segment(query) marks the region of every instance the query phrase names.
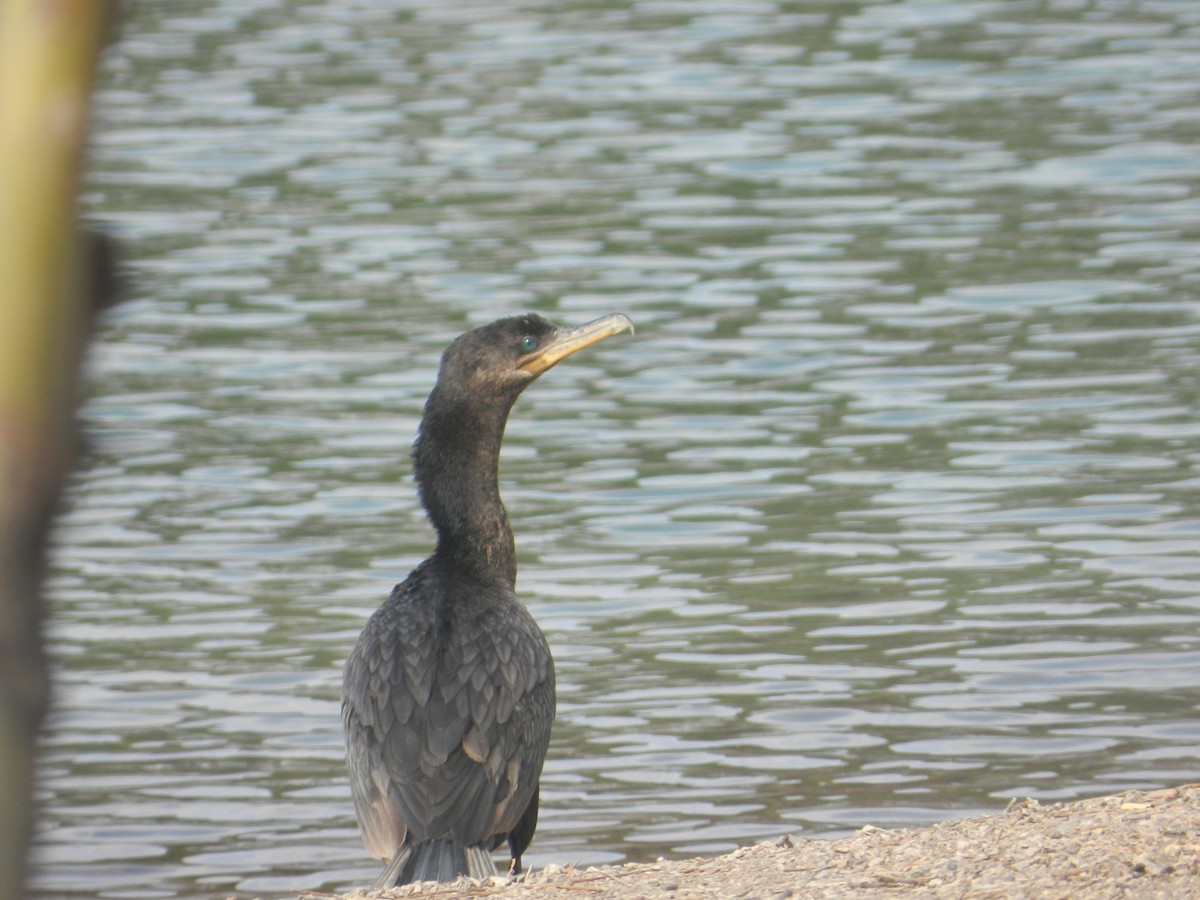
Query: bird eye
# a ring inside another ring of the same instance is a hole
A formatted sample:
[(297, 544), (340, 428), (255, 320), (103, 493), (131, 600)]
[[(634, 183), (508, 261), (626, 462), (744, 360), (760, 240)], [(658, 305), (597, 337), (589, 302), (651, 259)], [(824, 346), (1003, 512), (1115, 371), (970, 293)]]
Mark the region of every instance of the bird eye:
[(533, 350), (536, 348), (538, 341), (533, 335), (526, 335), (521, 340), (520, 344), (522, 351), (528, 352)]

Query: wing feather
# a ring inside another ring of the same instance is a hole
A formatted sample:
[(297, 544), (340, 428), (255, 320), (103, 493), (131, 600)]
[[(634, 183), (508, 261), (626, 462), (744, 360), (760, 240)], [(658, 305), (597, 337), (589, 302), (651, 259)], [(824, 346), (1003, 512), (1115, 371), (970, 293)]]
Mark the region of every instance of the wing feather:
[(346, 664), (343, 712), (352, 789), (365, 843), (377, 857), (391, 858), (406, 839), (448, 838), (465, 847), (483, 844), (490, 848), (514, 827), (533, 796), (542, 767), (554, 711), (554, 672), (548, 646), (532, 617), (511, 595), (454, 597), (430, 595), (431, 582), (418, 569), (373, 616)]

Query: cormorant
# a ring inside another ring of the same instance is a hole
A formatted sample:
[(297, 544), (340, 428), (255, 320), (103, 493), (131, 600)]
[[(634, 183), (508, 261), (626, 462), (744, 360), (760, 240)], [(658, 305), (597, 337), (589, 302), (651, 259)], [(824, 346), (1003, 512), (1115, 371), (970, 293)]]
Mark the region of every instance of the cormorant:
[(497, 873), (490, 853), (507, 839), (515, 874), (536, 827), (540, 777), (555, 710), (554, 666), (545, 636), (514, 592), (516, 565), (513, 536), (497, 484), (499, 451), (508, 415), (519, 394), (538, 376), (569, 355), (601, 339), (633, 327), (625, 315), (613, 314), (575, 328), (559, 328), (534, 313), (500, 320), (459, 336), (446, 350), (413, 447), (413, 469), (422, 502), (437, 535), (436, 551), (399, 584), (370, 618), (344, 667), (343, 717), (351, 788), (364, 844), (386, 864), (375, 888), (426, 880), (450, 881), (463, 873), (480, 879)]

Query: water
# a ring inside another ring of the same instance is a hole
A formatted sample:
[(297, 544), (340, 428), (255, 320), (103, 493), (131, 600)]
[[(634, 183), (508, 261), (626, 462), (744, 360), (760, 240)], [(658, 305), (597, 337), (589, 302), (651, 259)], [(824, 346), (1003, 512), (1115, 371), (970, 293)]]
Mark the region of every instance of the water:
[(1059, 800), (1200, 779), (1200, 479), (1197, 475), (1200, 247), (1200, 12), (1193, 2), (942, 2), (306, 3), (181, 1), (135, 5), (106, 64), (84, 207), (123, 237), (135, 287), (96, 348), (83, 417), (92, 448), (58, 538), (50, 635), (57, 663), (57, 704), (46, 733), (37, 886), (54, 897), (245, 897), (366, 884), (378, 870), (359, 845), (340, 755), (339, 668), (367, 614), (431, 545), (408, 475), (407, 451), (442, 348), (454, 334), (500, 315), (533, 308), (565, 324), (624, 310), (639, 327), (559, 367), (520, 400), (508, 433), (501, 480), (518, 535), (521, 589), (557, 656), (560, 711), (543, 782), (542, 821), (528, 861), (587, 864), (713, 853), (785, 833), (831, 837), (867, 824), (905, 827), (999, 808), (1014, 795)]

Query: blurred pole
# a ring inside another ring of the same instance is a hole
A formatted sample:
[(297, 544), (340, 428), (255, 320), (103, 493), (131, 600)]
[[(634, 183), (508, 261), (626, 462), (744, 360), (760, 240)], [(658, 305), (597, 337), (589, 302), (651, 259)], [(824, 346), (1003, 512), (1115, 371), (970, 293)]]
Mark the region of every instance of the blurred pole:
[(111, 7), (107, 0), (0, 0), (0, 900), (23, 898), (28, 844), (34, 818), (32, 797), (36, 740), (48, 698), (48, 676), (43, 648), (41, 586), (49, 526), (72, 456), (72, 418), (78, 370), (101, 288), (92, 281), (92, 252), (85, 251), (76, 220), (76, 203), (86, 137), (91, 89)]

